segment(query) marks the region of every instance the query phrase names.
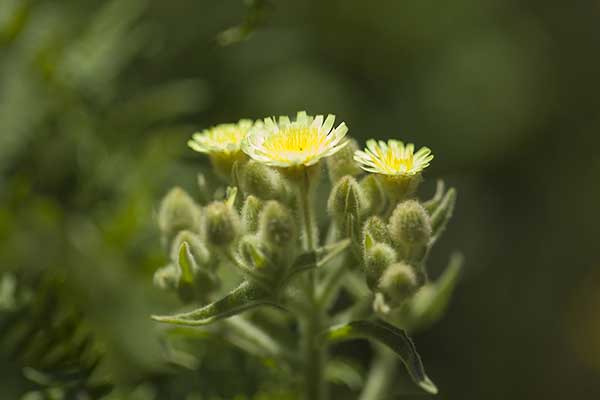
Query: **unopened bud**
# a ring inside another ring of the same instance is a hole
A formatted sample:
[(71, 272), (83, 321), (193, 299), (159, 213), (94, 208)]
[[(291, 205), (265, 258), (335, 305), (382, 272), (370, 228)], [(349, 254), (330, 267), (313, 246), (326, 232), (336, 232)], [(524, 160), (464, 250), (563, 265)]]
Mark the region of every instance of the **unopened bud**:
[(409, 200), (398, 204), (390, 219), (389, 228), (392, 239), (395, 243), (401, 244), (409, 248), (418, 248), (426, 246), (431, 236), (432, 229), (430, 219), (426, 211), (420, 203), (414, 200)]
[(260, 214), (258, 231), (260, 239), (266, 243), (279, 248), (287, 246), (294, 243), (295, 239), (295, 221), (289, 210), (277, 201), (271, 200), (266, 202)]
[(363, 245), (366, 251), (367, 249), (367, 239), (369, 236), (371, 240), (376, 243), (384, 243), (388, 244), (391, 243), (389, 232), (387, 225), (379, 216), (373, 216), (368, 218), (364, 225), (363, 232)]
[(240, 231), (240, 222), (238, 214), (225, 202), (213, 202), (206, 207), (204, 220), (205, 224), (205, 232), (208, 242), (215, 246), (226, 246), (235, 240)]
[(154, 284), (161, 289), (166, 290), (174, 290), (178, 289), (181, 272), (177, 266), (173, 264), (170, 264), (157, 270), (154, 275), (153, 280)]
[(282, 199), (286, 194), (286, 189), (284, 180), (280, 173), (275, 169), (256, 161), (251, 160), (243, 166), (243, 178), (242, 187), (247, 194), (251, 194), (263, 200), (276, 199)]
[(396, 252), (390, 245), (383, 243), (374, 243), (365, 253), (365, 271), (367, 284), (373, 291), (375, 288), (383, 273), (388, 267), (390, 265), (396, 262), (397, 256)]
[(330, 180), (333, 184), (346, 175), (352, 176), (356, 176), (360, 174), (362, 170), (354, 159), (354, 154), (358, 149), (358, 144), (354, 139), (350, 139), (348, 144), (336, 153), (326, 159), (327, 167)]
[(414, 294), (417, 288), (417, 278), (413, 269), (410, 265), (403, 263), (394, 263), (386, 268), (381, 277), (378, 283), (378, 288), (392, 306), (399, 306), (407, 299)]
[(186, 230), (197, 232), (199, 228), (201, 212), (200, 208), (189, 195), (189, 194), (179, 187), (175, 187), (165, 196), (161, 203), (158, 214), (158, 221), (160, 229), (169, 242), (176, 236), (179, 231)]
[(257, 231), (258, 227), (259, 214), (262, 207), (262, 201), (253, 195), (249, 195), (246, 199), (242, 207), (241, 214), (241, 218), (242, 228), (244, 232), (248, 233)]
[(334, 186), (329, 197), (328, 204), (328, 211), (333, 217), (340, 231), (347, 232), (348, 228), (347, 224), (351, 217), (355, 224), (359, 223), (360, 218), (365, 210), (366, 202), (363, 191), (356, 179), (350, 176), (344, 176)]
[(364, 192), (370, 214), (378, 214), (384, 209), (386, 202), (385, 194), (381, 184), (375, 175), (369, 174), (360, 181), (360, 185)]

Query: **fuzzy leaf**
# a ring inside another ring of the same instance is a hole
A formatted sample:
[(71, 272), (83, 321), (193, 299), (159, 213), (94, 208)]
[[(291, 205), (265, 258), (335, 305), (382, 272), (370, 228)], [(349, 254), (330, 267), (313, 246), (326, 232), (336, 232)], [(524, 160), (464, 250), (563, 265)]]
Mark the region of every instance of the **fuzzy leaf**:
[(445, 228), (452, 215), (454, 209), (456, 198), (456, 190), (452, 188), (447, 191), (442, 200), (431, 216), (432, 234), (430, 241), (430, 245), (436, 242), (439, 237)]
[(269, 294), (265, 289), (250, 282), (245, 281), (222, 299), (190, 312), (168, 316), (151, 316), (155, 321), (173, 324), (194, 326), (205, 325), (230, 316), (242, 313), (243, 311), (263, 305), (274, 304)]
[(458, 254), (453, 254), (447, 267), (439, 278), (434, 283), (430, 283), (421, 288), (402, 310), (400, 315), (400, 319), (405, 322), (406, 328), (410, 331), (425, 329), (438, 321), (445, 311), (450, 301), (453, 292), (459, 279), (463, 261), (462, 255)]
[(420, 358), (412, 341), (404, 331), (394, 326), (380, 320), (364, 320), (362, 321), (355, 321), (345, 324), (332, 327), (326, 334), (326, 338), (331, 342), (338, 342), (362, 338), (377, 341), (387, 346), (397, 354), (407, 369), (412, 380), (425, 391), (431, 394), (437, 394), (437, 389), (433, 382), (427, 376)]

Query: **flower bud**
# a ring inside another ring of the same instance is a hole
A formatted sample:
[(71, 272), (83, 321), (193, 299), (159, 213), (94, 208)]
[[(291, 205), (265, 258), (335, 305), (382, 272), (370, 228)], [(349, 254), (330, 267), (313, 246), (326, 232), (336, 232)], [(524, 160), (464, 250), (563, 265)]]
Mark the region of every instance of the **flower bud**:
[(174, 264), (170, 264), (161, 268), (156, 271), (153, 278), (154, 285), (164, 290), (174, 290), (178, 289), (181, 273), (178, 267)]
[(396, 252), (390, 245), (383, 243), (374, 243), (365, 253), (365, 271), (367, 284), (372, 290), (376, 289), (377, 284), (386, 268), (390, 265), (396, 262), (397, 256)]
[(198, 232), (201, 214), (200, 208), (189, 195), (189, 194), (179, 187), (175, 187), (164, 197), (161, 203), (158, 214), (158, 220), (159, 226), (164, 236), (170, 242), (176, 236), (179, 231), (186, 230)]
[(432, 230), (430, 219), (426, 211), (420, 203), (414, 200), (409, 200), (398, 204), (390, 218), (389, 227), (390, 234), (394, 243), (400, 244), (410, 249), (414, 249), (426, 246), (430, 238)]
[(211, 260), (209, 251), (206, 245), (200, 236), (190, 231), (185, 230), (180, 232), (174, 239), (171, 249), (171, 259), (176, 260), (178, 259), (181, 247), (184, 242), (188, 242), (189, 250), (197, 265), (201, 267), (207, 267)]
[(365, 210), (366, 206), (366, 200), (362, 189), (354, 177), (348, 176), (344, 176), (334, 186), (329, 197), (328, 204), (328, 210), (334, 219), (341, 232), (347, 233), (350, 227), (347, 223), (352, 219), (348, 218), (352, 216), (354, 224), (359, 224), (361, 216)]
[(368, 204), (369, 214), (377, 214), (383, 211), (385, 206), (386, 202), (385, 194), (381, 184), (378, 179), (376, 175), (369, 174), (360, 181), (360, 185), (364, 192)]
[(352, 176), (357, 176), (362, 172), (360, 167), (354, 159), (354, 154), (358, 149), (358, 143), (352, 138), (347, 145), (336, 153), (326, 159), (327, 167), (329, 176), (332, 183), (336, 182), (343, 177), (347, 175)]
[(394, 307), (401, 305), (404, 301), (414, 294), (417, 288), (417, 278), (413, 269), (409, 264), (401, 263), (395, 263), (387, 267), (383, 273), (378, 283), (378, 288), (385, 297), (388, 302)]
[(388, 228), (384, 221), (380, 217), (376, 216), (371, 216), (373, 217), (368, 218), (364, 225), (363, 230), (363, 245), (366, 251), (367, 249), (367, 237), (369, 237), (373, 242), (390, 244), (391, 242), (389, 233)]
[(242, 174), (243, 176), (242, 187), (247, 194), (251, 194), (263, 200), (274, 199), (280, 199), (286, 196), (286, 189), (284, 179), (278, 171), (257, 161), (252, 160), (244, 165)]
[(238, 214), (230, 206), (223, 202), (213, 202), (206, 207), (204, 220), (205, 226), (205, 232), (208, 242), (215, 246), (225, 246), (234, 241), (240, 232), (240, 222)]
[(258, 234), (260, 239), (266, 243), (279, 248), (286, 247), (294, 243), (296, 235), (295, 228), (295, 222), (293, 217), (287, 208), (276, 201), (272, 200), (266, 202), (260, 214)]
[(256, 197), (250, 194), (246, 199), (242, 207), (241, 214), (241, 218), (242, 230), (247, 233), (254, 232), (258, 229), (258, 222), (260, 210), (261, 210), (263, 205), (261, 200)]

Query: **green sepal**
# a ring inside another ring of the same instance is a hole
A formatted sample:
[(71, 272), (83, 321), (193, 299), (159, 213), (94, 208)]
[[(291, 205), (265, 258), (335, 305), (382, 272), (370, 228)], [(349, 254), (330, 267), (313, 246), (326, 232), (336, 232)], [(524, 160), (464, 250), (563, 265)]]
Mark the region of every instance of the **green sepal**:
[(412, 341), (404, 330), (400, 329), (381, 320), (363, 320), (361, 321), (355, 321), (330, 328), (325, 334), (327, 340), (332, 343), (362, 338), (376, 341), (385, 345), (397, 354), (406, 368), (412, 380), (421, 388), (428, 393), (435, 394), (439, 391), (435, 385), (426, 374), (420, 357)]
[(249, 309), (264, 305), (276, 305), (271, 295), (262, 287), (249, 281), (245, 281), (241, 284), (222, 299), (190, 312), (167, 316), (152, 316), (152, 319), (159, 322), (182, 325), (195, 326), (205, 325), (227, 317), (239, 314)]
[(463, 263), (463, 256), (458, 254), (453, 254), (448, 265), (442, 274), (435, 282), (427, 284), (420, 289), (401, 310), (399, 317), (402, 325), (412, 332), (425, 329), (439, 320), (447, 308), (455, 288), (458, 282)]
[(435, 210), (431, 215), (431, 220), (432, 234), (429, 243), (431, 245), (435, 243), (440, 236), (452, 216), (456, 200), (456, 190), (451, 187), (446, 193), (441, 201)]
[(443, 180), (438, 180), (436, 184), (436, 190), (433, 197), (430, 200), (423, 202), (423, 206), (430, 215), (436, 210), (443, 198), (445, 190), (445, 184)]

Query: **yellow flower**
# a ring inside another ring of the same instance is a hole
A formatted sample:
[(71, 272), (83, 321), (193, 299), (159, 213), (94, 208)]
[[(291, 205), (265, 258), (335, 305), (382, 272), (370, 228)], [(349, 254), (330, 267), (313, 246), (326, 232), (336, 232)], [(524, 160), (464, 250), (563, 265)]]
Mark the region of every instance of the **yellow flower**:
[(199, 153), (227, 155), (241, 151), (241, 143), (253, 125), (253, 121), (246, 119), (242, 119), (236, 124), (221, 124), (216, 126), (194, 134), (191, 140), (188, 141), (188, 146)]
[(415, 154), (414, 149), (414, 144), (410, 143), (405, 145), (402, 141), (395, 140), (381, 141), (376, 141), (371, 139), (367, 141), (367, 146), (364, 151), (356, 151), (354, 157), (364, 170), (370, 172), (385, 175), (410, 177), (418, 174), (424, 169), (429, 166), (433, 156), (430, 149), (426, 147), (422, 147)]
[(251, 158), (270, 166), (279, 167), (311, 166), (317, 163), (320, 159), (330, 156), (338, 151), (346, 145), (348, 141), (343, 141), (348, 129), (344, 122), (332, 130), (336, 116), (330, 114), (324, 119), (323, 115), (309, 116), (303, 111), (298, 113), (295, 121), (290, 121), (289, 117), (280, 117), (277, 122), (271, 118), (266, 118), (263, 123), (257, 123), (250, 131), (242, 143), (242, 150)]

